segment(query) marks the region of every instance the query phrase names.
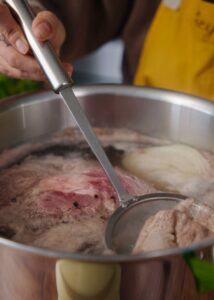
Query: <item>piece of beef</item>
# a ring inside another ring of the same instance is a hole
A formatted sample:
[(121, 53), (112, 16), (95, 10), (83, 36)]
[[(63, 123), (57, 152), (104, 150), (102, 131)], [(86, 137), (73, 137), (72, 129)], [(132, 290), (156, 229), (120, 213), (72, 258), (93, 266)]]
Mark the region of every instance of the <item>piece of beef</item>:
[[(46, 216), (50, 215), (58, 217), (67, 216), (71, 215), (73, 217), (81, 215), (79, 214), (91, 215), (100, 214), (104, 218), (108, 218), (111, 213), (117, 208), (119, 204), (116, 193), (114, 189), (103, 171), (97, 162), (93, 161), (86, 161), (79, 159), (73, 161), (73, 165), (70, 171), (66, 166), (57, 176), (48, 176), (40, 181), (29, 193), (27, 193), (25, 201), (23, 201), (23, 210), (28, 211), (32, 211), (40, 216)], [(119, 169), (115, 169), (120, 179), (122, 184), (128, 193), (135, 195), (143, 194), (155, 191), (152, 186), (134, 177)]]
[(160, 211), (156, 214), (148, 219), (142, 229), (139, 235), (136, 243), (132, 253), (138, 253), (147, 251), (160, 250), (175, 247), (184, 247), (214, 235), (214, 210), (204, 205), (198, 205), (192, 198), (187, 200), (183, 201), (173, 209)]
[(71, 223), (62, 223), (52, 227), (43, 234), (37, 238), (33, 241), (33, 245), (63, 251), (68, 251), (84, 253), (91, 253), (95, 254), (104, 252), (105, 248), (104, 238), (105, 222), (95, 215), (93, 218), (84, 217)]
[[(5, 204), (0, 209), (0, 223), (1, 228), (5, 228), (9, 225), (13, 233), (12, 239), (19, 242), (54, 249), (69, 251), (78, 251), (86, 253), (103, 253), (105, 248), (103, 239), (104, 235), (105, 225), (109, 217), (119, 205), (116, 194), (112, 186), (98, 162), (92, 159), (86, 159), (77, 155), (67, 153), (65, 157), (61, 155), (54, 154), (38, 155), (31, 155), (25, 158), (21, 163), (4, 170), (0, 174), (0, 186), (1, 198), (0, 202)], [(117, 167), (116, 171), (126, 191), (134, 195), (147, 193), (156, 191), (152, 186), (144, 181), (132, 176)]]
[(206, 227), (197, 222), (199, 220), (195, 220), (191, 218), (190, 214), (187, 213), (189, 212), (185, 212), (175, 211), (176, 224), (175, 228), (176, 242), (177, 246), (184, 247), (200, 241), (212, 235), (212, 232)]
[(147, 220), (140, 233), (135, 246), (132, 253), (138, 253), (147, 251), (158, 250), (164, 249), (176, 246), (175, 234), (174, 229), (175, 223), (174, 212), (171, 210), (165, 210), (159, 212)]
[(8, 204), (12, 201), (14, 201), (19, 197), (25, 194), (28, 190), (34, 186), (42, 179), (52, 175), (57, 174), (57, 170), (55, 169), (53, 164), (47, 167), (47, 164), (39, 163), (33, 159), (28, 159), (21, 165), (16, 165), (11, 168), (4, 170), (0, 173), (0, 193), (1, 197), (0, 199), (0, 203)]

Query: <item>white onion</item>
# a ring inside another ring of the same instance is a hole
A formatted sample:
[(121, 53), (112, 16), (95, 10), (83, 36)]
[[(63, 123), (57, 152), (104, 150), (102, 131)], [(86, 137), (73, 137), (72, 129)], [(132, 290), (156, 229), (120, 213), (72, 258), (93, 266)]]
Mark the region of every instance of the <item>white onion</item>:
[(178, 144), (172, 144), (174, 145), (159, 146), (147, 148), (131, 152), (126, 154), (123, 160), (123, 167), (134, 174), (139, 176), (152, 182), (158, 187), (171, 191), (176, 191), (180, 192), (185, 190), (185, 187), (193, 184), (204, 178), (208, 178), (210, 171), (209, 163), (201, 153), (195, 149), (189, 146)]

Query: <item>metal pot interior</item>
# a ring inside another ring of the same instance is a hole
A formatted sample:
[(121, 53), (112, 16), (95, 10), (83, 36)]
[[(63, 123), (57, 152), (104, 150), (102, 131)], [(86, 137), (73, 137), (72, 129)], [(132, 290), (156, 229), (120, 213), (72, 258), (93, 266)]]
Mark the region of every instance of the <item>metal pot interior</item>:
[[(87, 86), (74, 88), (74, 91), (81, 103), (92, 125), (98, 127), (128, 128), (136, 130), (148, 135), (155, 137), (172, 140), (180, 143), (184, 143), (202, 149), (210, 150), (214, 149), (214, 141), (213, 137), (214, 127), (214, 104), (206, 100), (203, 100), (190, 96), (162, 90), (118, 85), (101, 85), (97, 86)], [(64, 128), (75, 125), (74, 121), (61, 100), (59, 96), (49, 91), (30, 95), (23, 95), (18, 97), (7, 99), (0, 104), (0, 149), (2, 150), (24, 142), (44, 138), (49, 134)], [(185, 249), (173, 249), (161, 251), (155, 251), (151, 255), (146, 253), (136, 256), (103, 256), (97, 257), (82, 255), (56, 252), (22, 245), (0, 238), (0, 242), (11, 247), (51, 256), (61, 256), (76, 259), (82, 259), (86, 260), (91, 259), (101, 261), (114, 261), (123, 260), (130, 261), (180, 253)], [(207, 240), (195, 245), (194, 248), (199, 248), (213, 244), (213, 240)]]

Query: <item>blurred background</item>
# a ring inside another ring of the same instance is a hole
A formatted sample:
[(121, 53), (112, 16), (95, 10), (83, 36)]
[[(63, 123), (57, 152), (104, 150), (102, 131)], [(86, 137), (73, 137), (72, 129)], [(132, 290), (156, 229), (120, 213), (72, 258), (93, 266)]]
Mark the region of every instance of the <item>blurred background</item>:
[[(106, 44), (94, 52), (78, 61), (73, 62), (74, 72), (72, 77), (75, 85), (103, 83), (122, 83), (121, 62), (123, 51), (123, 45), (121, 40), (115, 40)], [(20, 94), (20, 93), (31, 92), (41, 89), (42, 85), (41, 83), (36, 82), (28, 80), (18, 80), (11, 78), (9, 78), (4, 75), (0, 75), (0, 99), (10, 96)]]
[(93, 53), (89, 55), (78, 61), (74, 62), (74, 70), (73, 79), (76, 84), (83, 84), (104, 83), (122, 83), (121, 62), (123, 51), (123, 45), (121, 40), (115, 40), (106, 44)]

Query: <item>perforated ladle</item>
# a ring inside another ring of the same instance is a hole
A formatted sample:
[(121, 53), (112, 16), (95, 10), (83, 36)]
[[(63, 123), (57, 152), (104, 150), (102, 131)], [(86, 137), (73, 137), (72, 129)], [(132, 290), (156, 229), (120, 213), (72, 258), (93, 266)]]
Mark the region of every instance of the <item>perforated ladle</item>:
[(162, 209), (174, 207), (177, 202), (185, 198), (179, 195), (166, 193), (161, 193), (139, 196), (130, 195), (125, 191), (101, 145), (72, 90), (72, 82), (64, 70), (61, 63), (57, 57), (49, 43), (41, 43), (37, 41), (32, 32), (32, 22), (35, 16), (26, 0), (5, 0), (4, 2), (19, 21), (34, 54), (52, 86), (53, 90), (61, 95), (62, 99), (73, 116), (86, 140), (96, 157), (102, 166), (117, 194), (121, 207), (113, 214), (108, 223), (106, 231), (106, 242), (108, 247), (118, 252), (123, 252), (130, 251), (136, 240), (139, 232), (147, 218), (152, 214)]

